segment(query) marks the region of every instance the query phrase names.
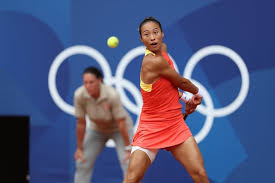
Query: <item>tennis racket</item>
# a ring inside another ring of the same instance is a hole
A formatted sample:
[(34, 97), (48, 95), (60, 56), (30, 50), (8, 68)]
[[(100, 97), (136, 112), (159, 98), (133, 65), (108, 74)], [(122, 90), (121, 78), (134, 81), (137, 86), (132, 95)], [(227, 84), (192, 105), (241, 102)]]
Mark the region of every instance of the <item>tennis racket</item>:
[(183, 119), (186, 120), (189, 114), (185, 113), (183, 113)]

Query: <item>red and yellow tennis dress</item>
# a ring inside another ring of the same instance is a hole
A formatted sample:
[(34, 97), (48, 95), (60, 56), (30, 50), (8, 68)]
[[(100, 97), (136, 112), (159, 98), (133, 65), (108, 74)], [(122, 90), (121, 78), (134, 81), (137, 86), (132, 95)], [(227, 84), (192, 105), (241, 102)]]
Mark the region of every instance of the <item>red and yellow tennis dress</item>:
[[(179, 101), (178, 88), (175, 86), (168, 80), (164, 78), (160, 78), (152, 84), (145, 84), (141, 79), (140, 82), (141, 92), (143, 100), (143, 104), (139, 123), (138, 128), (133, 139), (132, 146), (137, 146), (148, 149), (156, 149), (165, 148), (180, 144), (190, 137), (192, 134), (189, 128), (186, 124), (183, 118), (182, 113), (182, 106)], [(175, 69), (172, 61), (166, 53), (162, 51), (162, 54), (165, 59), (173, 69)], [(145, 56), (149, 53), (155, 54), (146, 49)]]

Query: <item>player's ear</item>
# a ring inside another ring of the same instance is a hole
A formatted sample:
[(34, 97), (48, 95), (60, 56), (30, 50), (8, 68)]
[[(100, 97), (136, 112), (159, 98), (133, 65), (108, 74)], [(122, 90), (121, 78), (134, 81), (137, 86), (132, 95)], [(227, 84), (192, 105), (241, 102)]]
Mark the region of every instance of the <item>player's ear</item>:
[(164, 32), (162, 32), (162, 39), (164, 36)]
[(143, 42), (141, 38), (140, 36), (140, 40), (143, 44)]
[(103, 82), (103, 78), (99, 78), (99, 80), (102, 84)]
[(142, 39), (142, 36), (140, 36), (140, 40), (143, 44), (144, 43)]

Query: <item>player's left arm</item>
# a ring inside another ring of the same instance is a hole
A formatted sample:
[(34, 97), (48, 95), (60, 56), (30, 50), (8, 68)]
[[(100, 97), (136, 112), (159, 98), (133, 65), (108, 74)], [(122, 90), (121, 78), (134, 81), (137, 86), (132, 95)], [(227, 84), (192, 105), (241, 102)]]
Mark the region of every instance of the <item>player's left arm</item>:
[(173, 83), (174, 85), (182, 90), (189, 92), (193, 94), (197, 94), (198, 93), (198, 89), (190, 80), (183, 77), (172, 68), (170, 66), (168, 63), (163, 57), (159, 56), (151, 59), (151, 60), (155, 60), (151, 62), (152, 66), (151, 67), (152, 72), (157, 74), (158, 76), (163, 77), (167, 79)]

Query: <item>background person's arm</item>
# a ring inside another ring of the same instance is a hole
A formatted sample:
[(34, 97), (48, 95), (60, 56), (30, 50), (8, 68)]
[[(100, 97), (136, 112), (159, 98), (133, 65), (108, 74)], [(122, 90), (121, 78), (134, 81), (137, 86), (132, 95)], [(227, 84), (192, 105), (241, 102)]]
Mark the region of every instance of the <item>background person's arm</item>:
[(125, 146), (130, 146), (130, 138), (129, 136), (127, 127), (126, 122), (126, 118), (122, 118), (120, 119), (116, 119), (116, 121), (118, 125), (119, 129), (123, 139)]
[(76, 131), (77, 129), (76, 133), (77, 139), (77, 149), (75, 153), (75, 160), (81, 159), (80, 160), (83, 162), (85, 162), (85, 159), (83, 153), (83, 143), (85, 135), (86, 127), (86, 119), (84, 118), (77, 118), (77, 126)]

